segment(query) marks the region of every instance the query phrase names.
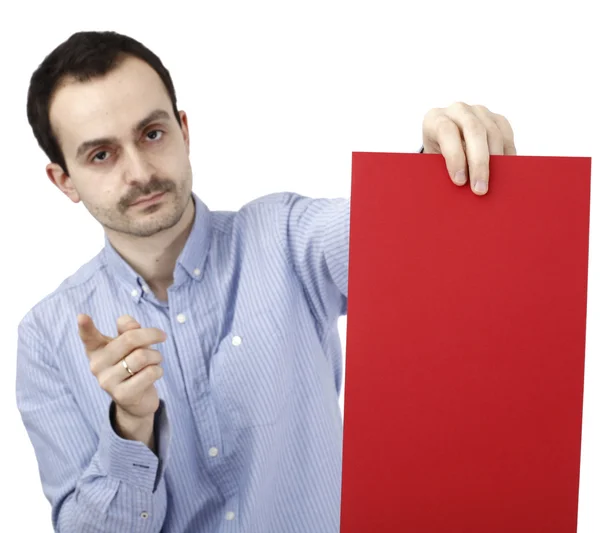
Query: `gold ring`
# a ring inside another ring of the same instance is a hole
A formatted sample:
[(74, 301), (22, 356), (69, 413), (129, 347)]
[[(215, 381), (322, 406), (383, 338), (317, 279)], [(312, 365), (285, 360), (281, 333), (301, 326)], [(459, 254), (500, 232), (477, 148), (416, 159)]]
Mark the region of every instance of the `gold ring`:
[(134, 376), (134, 373), (130, 368), (127, 363), (125, 358), (123, 358), (121, 362), (122, 365), (127, 371), (130, 375), (130, 376)]

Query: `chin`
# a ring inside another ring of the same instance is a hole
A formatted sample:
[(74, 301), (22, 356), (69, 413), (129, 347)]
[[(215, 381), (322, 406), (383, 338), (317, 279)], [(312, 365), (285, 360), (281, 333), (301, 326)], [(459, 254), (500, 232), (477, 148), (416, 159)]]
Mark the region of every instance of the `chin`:
[(163, 209), (156, 209), (154, 218), (151, 214), (148, 220), (132, 220), (128, 233), (141, 237), (149, 237), (172, 228), (180, 221), (183, 215), (183, 210), (173, 208), (169, 209), (164, 209), (168, 206), (163, 206)]

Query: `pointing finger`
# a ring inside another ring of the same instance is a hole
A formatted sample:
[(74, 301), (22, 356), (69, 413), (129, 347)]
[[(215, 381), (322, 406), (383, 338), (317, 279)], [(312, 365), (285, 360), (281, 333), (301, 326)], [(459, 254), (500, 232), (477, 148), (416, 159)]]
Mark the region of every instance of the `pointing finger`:
[(108, 344), (113, 338), (104, 335), (98, 331), (91, 317), (85, 314), (79, 314), (77, 318), (79, 333), (81, 339), (84, 344), (85, 348), (88, 353), (96, 350)]

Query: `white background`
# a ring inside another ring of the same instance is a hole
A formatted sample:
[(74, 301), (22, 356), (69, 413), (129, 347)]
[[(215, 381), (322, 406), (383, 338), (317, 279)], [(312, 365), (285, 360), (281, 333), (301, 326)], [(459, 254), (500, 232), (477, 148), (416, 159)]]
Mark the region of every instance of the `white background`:
[[(520, 155), (599, 156), (598, 84), (600, 45), (592, 11), (593, 1), (570, 1), (557, 10), (547, 2), (374, 2), (200, 2), (102, 2), (97, 4), (58, 1), (33, 6), (24, 2), (10, 5), (12, 12), (0, 14), (2, 125), (0, 129), (1, 152), (2, 312), (3, 348), (0, 377), (0, 507), (1, 530), (51, 532), (49, 507), (42, 493), (34, 455), (14, 402), (16, 327), (25, 312), (102, 247), (102, 230), (81, 205), (73, 206), (44, 176), (45, 156), (37, 147), (26, 120), (25, 105), (29, 76), (47, 53), (76, 30), (113, 29), (138, 38), (160, 56), (173, 76), (181, 107), (189, 114), (196, 191), (212, 209), (234, 209), (262, 194), (285, 190), (325, 197), (350, 195), (351, 151), (416, 151), (421, 144), (421, 121), (428, 108), (446, 106), (457, 100), (483, 105), (510, 118)], [(600, 532), (600, 191), (594, 169), (589, 274), (588, 328), (579, 521), (579, 533)]]

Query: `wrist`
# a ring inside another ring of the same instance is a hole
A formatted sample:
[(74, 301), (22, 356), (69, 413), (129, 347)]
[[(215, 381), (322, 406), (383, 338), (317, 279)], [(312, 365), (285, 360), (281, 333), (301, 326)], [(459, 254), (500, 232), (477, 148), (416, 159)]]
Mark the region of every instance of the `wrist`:
[(120, 437), (127, 440), (140, 441), (153, 451), (155, 451), (154, 440), (154, 414), (143, 417), (139, 417), (131, 415), (115, 404), (113, 423), (113, 428)]

